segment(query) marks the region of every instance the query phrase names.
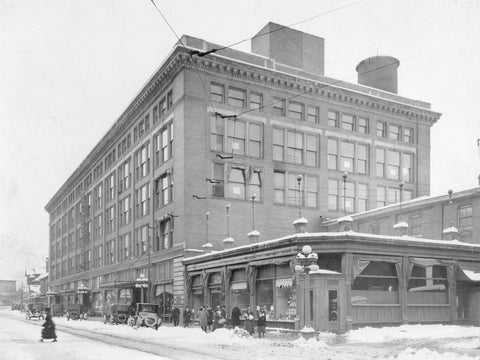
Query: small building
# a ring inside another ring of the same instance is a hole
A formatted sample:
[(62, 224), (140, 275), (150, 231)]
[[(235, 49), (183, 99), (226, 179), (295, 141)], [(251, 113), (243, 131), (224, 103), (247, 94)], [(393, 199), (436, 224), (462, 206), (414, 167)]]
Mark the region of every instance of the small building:
[[(480, 295), (478, 284), (480, 280), (480, 246), (456, 241), (422, 239), (405, 236), (386, 236), (345, 231), (325, 233), (299, 233), (284, 237), (190, 257), (183, 260), (186, 271), (186, 305), (196, 309), (205, 306), (225, 305), (229, 315), (234, 305), (245, 311), (249, 308), (257, 311), (262, 307), (267, 310), (267, 326), (297, 329), (303, 328), (309, 322), (316, 331), (343, 331), (362, 325), (441, 322), (446, 323), (464, 322), (478, 324), (480, 320), (480, 314), (476, 305)], [(309, 245), (318, 256), (319, 271), (311, 271), (305, 288), (305, 275), (295, 272), (296, 258), (304, 245)], [(310, 321), (304, 317), (310, 315)]]

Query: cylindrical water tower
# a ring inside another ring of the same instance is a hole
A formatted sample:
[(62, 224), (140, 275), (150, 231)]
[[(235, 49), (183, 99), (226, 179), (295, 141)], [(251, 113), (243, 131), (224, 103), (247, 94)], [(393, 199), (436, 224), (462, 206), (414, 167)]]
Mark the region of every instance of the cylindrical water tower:
[(400, 63), (398, 59), (390, 56), (373, 56), (375, 57), (370, 57), (362, 61), (357, 65), (356, 70), (358, 74), (358, 84), (367, 86), (379, 89), (393, 93), (397, 93), (398, 89), (397, 73), (397, 69)]

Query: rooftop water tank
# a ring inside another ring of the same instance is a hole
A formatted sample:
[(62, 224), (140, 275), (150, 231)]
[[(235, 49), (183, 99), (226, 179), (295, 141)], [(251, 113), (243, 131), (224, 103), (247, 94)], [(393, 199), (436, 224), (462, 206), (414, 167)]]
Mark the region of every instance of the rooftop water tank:
[(358, 74), (358, 84), (367, 86), (394, 93), (398, 92), (397, 70), (400, 63), (398, 59), (390, 56), (374, 56), (363, 60), (357, 65), (356, 70)]

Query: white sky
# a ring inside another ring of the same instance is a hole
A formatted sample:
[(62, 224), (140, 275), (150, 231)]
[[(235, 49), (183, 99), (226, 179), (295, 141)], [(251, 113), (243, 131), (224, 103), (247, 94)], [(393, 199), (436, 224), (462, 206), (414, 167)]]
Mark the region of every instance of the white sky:
[[(0, 0), (0, 278), (17, 278), (25, 269), (42, 266), (48, 251), (48, 219), (44, 206), (113, 123), (172, 48), (177, 39), (149, 0), (68, 0)], [(355, 66), (364, 58), (378, 54), (396, 56), (399, 60), (399, 95), (431, 102), (432, 109), (444, 114), (431, 131), (431, 194), (435, 195), (475, 187), (480, 166), (476, 141), (480, 134), (480, 123), (477, 119), (480, 109), (480, 60), (480, 0), (307, 0), (303, 1), (253, 0), (238, 1), (212, 0), (208, 1), (180, 0), (167, 3), (157, 0), (157, 4), (178, 35), (187, 34), (225, 46), (253, 36), (270, 20), (287, 26), (321, 13), (328, 13), (293, 27), (299, 30), (323, 37), (326, 45), (325, 72), (327, 76), (356, 83)], [(249, 52), (249, 41), (235, 48)]]
[[(143, 327), (136, 330), (125, 325), (112, 326), (99, 321), (69, 321), (65, 318), (53, 317), (57, 329), (58, 343), (53, 344), (47, 340), (43, 343), (39, 343), (40, 327), (41, 321), (32, 320), (26, 323), (3, 317), (2, 314), (24, 317), (19, 311), (4, 310), (0, 310), (0, 343), (4, 360), (15, 360), (80, 359), (85, 360), (122, 359), (150, 359), (154, 356), (137, 351), (108, 345), (101, 342), (103, 333), (109, 335), (109, 342), (117, 338), (166, 346), (161, 351), (168, 357), (173, 350), (172, 357), (179, 358), (174, 349), (191, 350), (227, 359), (273, 359), (277, 360), (298, 359), (310, 360), (329, 359), (352, 360), (376, 359), (393, 360), (480, 360), (478, 349), (480, 332), (478, 327), (449, 325), (404, 325), (393, 327), (372, 328), (368, 327), (352, 330), (346, 333), (342, 343), (338, 343), (339, 339), (334, 333), (322, 332), (315, 339), (305, 340), (292, 333), (282, 335), (277, 332), (267, 331), (265, 338), (259, 339), (256, 331), (253, 337), (235, 335), (232, 330), (222, 329), (204, 334), (198, 326), (187, 328), (162, 325), (157, 331)], [(62, 332), (65, 328), (87, 330), (89, 334), (98, 334), (99, 341), (88, 340)], [(246, 330), (240, 329), (237, 333), (243, 335)], [(145, 349), (151, 349), (146, 344)]]

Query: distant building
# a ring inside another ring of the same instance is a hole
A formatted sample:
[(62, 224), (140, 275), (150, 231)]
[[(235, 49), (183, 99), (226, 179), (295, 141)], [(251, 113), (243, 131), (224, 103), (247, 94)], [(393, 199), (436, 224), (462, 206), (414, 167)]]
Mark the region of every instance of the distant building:
[(0, 304), (3, 305), (11, 305), (15, 298), (16, 294), (16, 281), (14, 280), (0, 280)]
[[(308, 221), (310, 231), (320, 231), (322, 224), (319, 214), (328, 219), (399, 201), (398, 181), (405, 181), (404, 199), (428, 195), (430, 190), (430, 127), (441, 117), (427, 103), (397, 95), (397, 59), (385, 56), (375, 56), (358, 63), (358, 85), (326, 77), (324, 69), (324, 39), (269, 22), (252, 40), (252, 54), (219, 46), (191, 36), (183, 36), (119, 118), (45, 206), (50, 217), (49, 272), (52, 291), (61, 294), (61, 302), (82, 302), (98, 314), (113, 302), (134, 303), (143, 299), (137, 280), (142, 274), (148, 279), (149, 291), (145, 292), (146, 299), (157, 303), (167, 317), (174, 303), (183, 305), (185, 292), (183, 259), (186, 254), (248, 243), (247, 234), (252, 229), (260, 233), (261, 238), (275, 238), (291, 232), (291, 223), (300, 211)], [(346, 191), (345, 202), (341, 196), (343, 187)]]

